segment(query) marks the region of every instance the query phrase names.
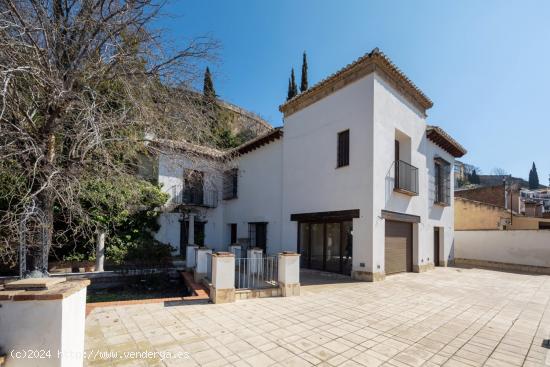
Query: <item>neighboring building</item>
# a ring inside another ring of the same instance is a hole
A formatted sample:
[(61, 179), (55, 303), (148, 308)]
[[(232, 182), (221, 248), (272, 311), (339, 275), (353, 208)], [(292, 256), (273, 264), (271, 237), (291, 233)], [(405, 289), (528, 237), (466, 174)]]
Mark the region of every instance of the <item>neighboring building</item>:
[(522, 189), (520, 193), (522, 200), (520, 204), (520, 212), (524, 212), (528, 215), (537, 216), (543, 216), (547, 213), (550, 213), (550, 189), (546, 188), (536, 190)]
[(511, 191), (509, 187), (505, 187), (501, 180), (500, 184), (492, 186), (481, 186), (470, 188), (459, 189), (455, 190), (455, 196), (489, 204), (507, 209), (511, 207), (514, 212), (519, 213), (521, 200), (519, 187), (513, 186)]
[(505, 229), (518, 230), (527, 230), (550, 229), (550, 219), (532, 217), (515, 213), (510, 213), (510, 210), (503, 207), (456, 196), (455, 199), (455, 230), (501, 230)]
[[(452, 250), (454, 227), (453, 169), (455, 158), (465, 155), (465, 149), (440, 128), (426, 124), (426, 112), (433, 104), (384, 54), (376, 49), (279, 107), (284, 116), (284, 128), (273, 130), (229, 152), (203, 151), (198, 147), (174, 143), (174, 154), (159, 157), (159, 181), (172, 197), (160, 219), (161, 227), (156, 239), (173, 245), (176, 253), (189, 242), (203, 242), (213, 249), (225, 250), (228, 244), (236, 242), (249, 247), (260, 247), (270, 255), (286, 250), (301, 252), (302, 267), (348, 274), (357, 279), (373, 281), (383, 279), (385, 275), (405, 271), (424, 271), (436, 265), (446, 265), (453, 260)], [(178, 158), (178, 150), (196, 153), (198, 160)]]
[(455, 196), (500, 207), (508, 210), (512, 208), (513, 212), (523, 215), (533, 217), (543, 217), (546, 212), (550, 210), (550, 190), (546, 189), (532, 190), (524, 189), (519, 186), (514, 184), (511, 190), (508, 182), (506, 186), (502, 183), (494, 186), (479, 186), (472, 188), (463, 188), (455, 190)]

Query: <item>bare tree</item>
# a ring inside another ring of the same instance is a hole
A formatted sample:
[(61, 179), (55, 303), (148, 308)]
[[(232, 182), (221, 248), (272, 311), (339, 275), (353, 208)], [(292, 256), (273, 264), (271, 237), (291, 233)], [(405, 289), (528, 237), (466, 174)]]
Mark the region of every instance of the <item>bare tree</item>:
[(79, 204), (78, 195), (82, 178), (129, 174), (136, 157), (148, 149), (146, 136), (179, 138), (201, 143), (209, 142), (209, 106), (187, 88), (198, 75), (200, 61), (212, 56), (217, 44), (208, 38), (189, 39), (182, 50), (173, 50), (161, 41), (159, 32), (151, 28), (163, 5), (151, 0), (3, 0), (0, 4), (0, 186), (0, 257), (13, 261), (21, 231), (18, 226), (34, 207), (43, 214), (47, 237), (39, 246), (51, 246), (55, 212), (69, 225), (79, 218), (79, 226), (86, 223), (86, 210)]
[(504, 169), (499, 167), (496, 167), (491, 170), (491, 174), (493, 175), (502, 176), (506, 176), (510, 174)]

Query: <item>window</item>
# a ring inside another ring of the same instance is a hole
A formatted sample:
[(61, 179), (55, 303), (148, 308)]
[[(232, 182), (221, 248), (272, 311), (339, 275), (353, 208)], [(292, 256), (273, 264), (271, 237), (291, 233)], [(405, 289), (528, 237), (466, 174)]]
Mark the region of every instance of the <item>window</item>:
[(341, 167), (349, 165), (349, 129), (341, 132), (339, 132), (338, 135), (337, 160), (337, 167)]
[(235, 223), (231, 223), (230, 226), (230, 244), (236, 244), (237, 242), (237, 224)]
[(436, 157), (435, 164), (435, 172), (434, 176), (435, 184), (435, 203), (445, 205), (450, 205), (450, 178), (451, 164), (442, 159)]
[(236, 168), (224, 172), (223, 187), (223, 199), (228, 200), (237, 198), (238, 188), (238, 169)]
[(257, 247), (266, 250), (267, 234), (267, 222), (257, 222), (255, 223), (249, 223), (249, 231), (250, 247)]
[(185, 169), (184, 174), (184, 186), (183, 197), (184, 203), (189, 204), (193, 204), (200, 205), (203, 203), (204, 193), (203, 189), (204, 185), (204, 176), (203, 172), (195, 170), (189, 169)]

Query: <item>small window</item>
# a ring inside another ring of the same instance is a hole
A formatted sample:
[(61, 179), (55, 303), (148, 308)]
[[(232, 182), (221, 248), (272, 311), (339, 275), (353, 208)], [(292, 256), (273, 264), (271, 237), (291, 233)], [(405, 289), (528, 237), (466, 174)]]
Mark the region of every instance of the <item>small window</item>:
[(450, 184), (450, 175), (451, 167), (449, 163), (441, 159), (435, 159), (435, 172), (434, 176), (435, 186), (435, 203), (445, 205), (450, 205), (450, 193), (451, 189)]
[(349, 130), (344, 131), (340, 132), (339, 131), (338, 136), (337, 159), (337, 167), (349, 166)]
[(238, 190), (238, 169), (235, 168), (224, 172), (223, 187), (223, 199), (228, 200), (237, 198)]
[(267, 234), (267, 222), (258, 222), (256, 223), (249, 223), (249, 231), (250, 247), (256, 247), (261, 248), (265, 251), (266, 250)]

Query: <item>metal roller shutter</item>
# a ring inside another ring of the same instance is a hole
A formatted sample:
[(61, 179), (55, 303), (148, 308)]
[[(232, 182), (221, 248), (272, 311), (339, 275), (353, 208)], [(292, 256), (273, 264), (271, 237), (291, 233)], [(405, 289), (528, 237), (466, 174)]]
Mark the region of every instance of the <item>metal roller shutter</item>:
[(412, 271), (412, 223), (400, 222), (386, 220), (385, 227), (385, 274), (392, 274), (402, 272), (408, 272)]

